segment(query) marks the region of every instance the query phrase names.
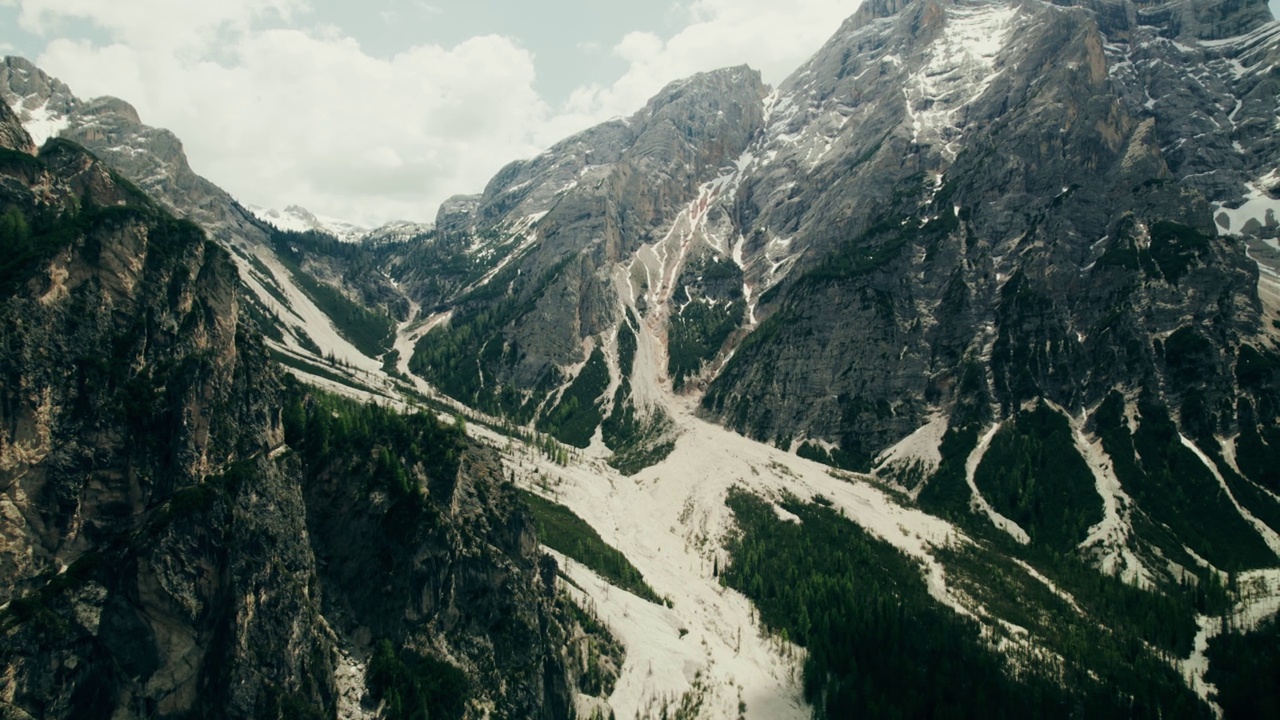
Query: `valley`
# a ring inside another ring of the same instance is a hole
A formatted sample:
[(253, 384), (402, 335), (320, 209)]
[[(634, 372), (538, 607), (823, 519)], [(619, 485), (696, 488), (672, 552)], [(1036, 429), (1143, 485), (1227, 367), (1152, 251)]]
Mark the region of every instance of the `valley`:
[[(0, 94), (12, 109), (0, 163), (4, 242), (38, 249), (5, 266), (5, 404), (0, 409), (0, 560), (13, 578), (2, 590), (0, 713), (69, 718), (93, 696), (130, 717), (177, 717), (201, 697), (225, 697), (243, 716), (289, 717), (290, 702), (321, 717), (416, 717), (400, 703), (411, 696), (451, 717), (794, 718), (899, 713), (913, 716), (1222, 717), (1274, 701), (1224, 651), (1274, 635), (1280, 604), (1280, 91), (1280, 26), (1263, 3), (995, 2), (984, 0), (866, 0), (817, 53), (774, 89), (744, 65), (671, 83), (635, 114), (590, 128), (499, 172), (481, 194), (447, 200), (432, 227), (401, 222), (370, 230), (298, 209), (250, 209), (191, 170), (173, 134), (146, 126), (124, 100), (84, 100), (24, 59), (0, 65)], [(212, 526), (211, 536), (166, 535), (163, 559), (123, 540), (177, 507)], [(207, 668), (255, 663), (244, 638), (255, 632), (286, 654), (247, 696)], [(84, 383), (94, 341), (126, 358), (101, 396)], [(29, 328), (34, 307), (76, 333), (75, 353), (44, 366), (62, 341)], [(618, 552), (654, 594), (628, 592), (601, 561), (600, 542)], [(181, 427), (136, 457), (112, 403), (135, 428)], [(556, 512), (562, 547), (539, 546), (532, 529)], [(174, 304), (138, 280), (147, 262), (158, 263)], [(424, 677), (474, 677), (464, 702)], [(120, 628), (145, 628), (157, 648), (121, 645)], [(52, 691), (32, 678), (56, 655), (62, 675)], [(265, 536), (288, 550), (239, 560)], [(273, 595), (253, 567), (293, 589)], [(162, 590), (190, 564), (189, 589)], [(105, 636), (85, 613), (117, 618)], [(150, 327), (131, 346), (118, 327)], [(75, 567), (93, 582), (57, 580)], [(106, 309), (81, 325), (77, 309)]]

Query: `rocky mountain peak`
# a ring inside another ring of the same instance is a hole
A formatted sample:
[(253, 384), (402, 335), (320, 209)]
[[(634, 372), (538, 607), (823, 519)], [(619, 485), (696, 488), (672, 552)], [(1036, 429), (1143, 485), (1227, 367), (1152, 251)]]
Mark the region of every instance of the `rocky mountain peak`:
[(769, 92), (759, 72), (745, 65), (694, 74), (689, 77), (671, 82), (650, 99), (645, 108), (633, 117), (633, 121), (644, 116), (654, 117), (661, 114), (666, 107), (682, 102), (687, 103), (680, 108), (684, 113), (693, 110), (687, 104), (694, 103), (715, 103), (720, 100), (731, 100), (742, 97), (743, 93), (755, 93), (761, 101)]
[(53, 99), (56, 103), (64, 104), (74, 97), (69, 87), (59, 80), (48, 75), (33, 63), (25, 58), (17, 56), (6, 56), (0, 63), (0, 86), (23, 98), (31, 98), (42, 102)]
[(82, 113), (86, 116), (98, 118), (105, 120), (109, 118), (118, 122), (135, 125), (141, 125), (141, 119), (135, 107), (129, 103), (121, 99), (109, 96), (102, 96), (89, 101), (83, 108)]

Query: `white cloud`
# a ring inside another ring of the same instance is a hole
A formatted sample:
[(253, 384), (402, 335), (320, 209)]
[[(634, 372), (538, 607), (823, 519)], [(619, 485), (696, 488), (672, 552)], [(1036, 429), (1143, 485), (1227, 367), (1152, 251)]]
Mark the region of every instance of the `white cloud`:
[[(614, 115), (630, 115), (667, 82), (692, 73), (745, 62), (764, 70), (766, 80), (776, 82), (814, 52), (857, 3), (801, 0), (785, 5), (758, 0), (696, 0), (682, 9), (690, 23), (670, 39), (640, 32), (627, 34), (611, 50), (629, 69), (612, 85), (579, 88), (564, 107), (553, 111), (534, 89), (535, 57), (512, 39), (491, 35), (472, 38), (452, 47), (422, 45), (386, 59), (371, 56), (338, 27), (299, 28), (309, 11), (302, 0), (21, 0), (21, 24), (31, 32), (52, 33), (68, 18), (92, 21), (110, 40), (103, 44), (73, 38), (51, 40), (37, 62), (84, 98), (111, 93), (136, 105), (144, 122), (173, 130), (184, 142), (193, 167), (246, 202), (279, 208), (296, 202), (318, 213), (370, 224), (396, 218), (432, 220), (439, 203), (452, 193), (477, 192), (506, 161), (532, 155), (569, 134)], [(424, 12), (440, 12), (435, 5), (409, 0), (404, 4)]]
[(638, 64), (650, 62), (664, 50), (664, 43), (657, 35), (647, 32), (633, 32), (626, 35), (613, 49), (614, 54), (632, 64)]
[(82, 41), (54, 40), (37, 62), (83, 97), (111, 94), (126, 98), (138, 108), (144, 122), (173, 130), (183, 141), (194, 168), (244, 201), (276, 207), (297, 203), (322, 213), (371, 224), (394, 218), (432, 220), (439, 202), (452, 193), (478, 191), (492, 174), (509, 160), (538, 152), (532, 133), (549, 113), (533, 88), (533, 56), (505, 37), (476, 36), (452, 48), (422, 45), (385, 60), (367, 56), (353, 40), (328, 33), (273, 29), (239, 31), (219, 53), (220, 62), (120, 43), (98, 46)]

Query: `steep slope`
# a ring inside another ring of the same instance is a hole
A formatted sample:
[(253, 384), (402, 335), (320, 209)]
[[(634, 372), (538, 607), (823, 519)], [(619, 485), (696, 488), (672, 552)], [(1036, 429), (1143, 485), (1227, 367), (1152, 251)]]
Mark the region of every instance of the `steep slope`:
[[(441, 241), (472, 243), (472, 253), (501, 253), (499, 261), (469, 285), (462, 282), (422, 299), (425, 305), (448, 300), (453, 313), (448, 326), (428, 336), (415, 358), (415, 368), (449, 395), (492, 411), (502, 410), (526, 421), (534, 416), (546, 393), (571, 383), (600, 342), (583, 341), (612, 335), (625, 313), (618, 303), (614, 267), (663, 234), (685, 203), (697, 196), (702, 180), (739, 156), (761, 124), (764, 89), (758, 74), (743, 67), (696, 76), (668, 87), (630, 119), (612, 121), (563, 142), (534, 160), (513, 163), (498, 174), (478, 199), (456, 199), (443, 206), (436, 225)], [(416, 272), (431, 272), (424, 264)], [(584, 403), (594, 403), (598, 391)]]
[[(802, 450), (857, 469), (940, 414), (950, 417), (941, 455), (968, 455), (968, 470), (931, 483), (920, 498), (938, 512), (964, 514), (999, 485), (983, 486), (981, 432), (1002, 427), (1034, 402), (1066, 414), (1076, 425), (1107, 422), (1092, 413), (1114, 392), (1128, 398), (1124, 415), (1161, 434), (1139, 449), (1144, 470), (1118, 471), (1120, 485), (1153, 520), (1221, 569), (1274, 564), (1275, 504), (1269, 471), (1227, 467), (1241, 437), (1253, 458), (1269, 453), (1277, 417), (1253, 409), (1271, 403), (1267, 382), (1239, 383), (1241, 365), (1271, 367), (1275, 354), (1258, 292), (1258, 270), (1240, 239), (1215, 233), (1213, 205), (1239, 206), (1245, 193), (1255, 196), (1275, 139), (1249, 129), (1275, 118), (1276, 100), (1265, 67), (1232, 65), (1217, 55), (1259, 60), (1275, 28), (1260, 5), (1222, 6), (1218, 23), (1196, 25), (1127, 6), (1097, 10), (1036, 4), (924, 3), (899, 8), (869, 4), (813, 60), (781, 87), (759, 171), (747, 176), (737, 197), (749, 259), (753, 240), (767, 252), (745, 263), (747, 278), (770, 290), (750, 315), (764, 319), (715, 379), (701, 403), (710, 413), (743, 432)], [(1180, 87), (1217, 72), (1252, 103), (1217, 131), (1186, 127), (1208, 98), (1236, 103), (1228, 90), (1183, 97), (1160, 84), (1176, 73)], [(1167, 571), (1158, 555), (1176, 555), (1185, 568), (1197, 563), (1156, 530), (1142, 534), (1148, 565)], [(1244, 474), (1228, 491), (1257, 499), (1253, 511), (1215, 500), (1218, 472)], [(1158, 507), (1166, 471), (1180, 478), (1190, 501)], [(1090, 495), (1098, 474), (1080, 463), (1062, 491)], [(1005, 505), (984, 510), (1016, 538), (1028, 539)], [(1073, 538), (1082, 544), (1103, 515), (1092, 510)], [(808, 177), (797, 201), (780, 192), (797, 176)], [(1120, 464), (1127, 452), (1103, 440), (1104, 449)], [(1213, 151), (1225, 145), (1237, 159), (1214, 162)], [(1010, 503), (1037, 502), (1024, 485)], [(1123, 45), (1157, 57), (1134, 61)], [(1147, 95), (1169, 99), (1153, 113)]]
[(283, 384), (259, 337), (242, 315), (236, 268), (230, 257), (190, 222), (175, 219), (86, 151), (64, 139), (46, 142), (38, 155), (8, 106), (0, 103), (0, 243), (6, 258), (0, 269), (0, 518), (0, 712), (10, 717), (362, 717), (391, 692), (454, 718), (483, 706), (518, 717), (566, 717), (578, 678), (591, 664), (564, 641), (584, 631), (547, 584), (553, 569), (536, 549), (532, 524), (493, 456), (429, 416), (406, 416), (317, 396)]

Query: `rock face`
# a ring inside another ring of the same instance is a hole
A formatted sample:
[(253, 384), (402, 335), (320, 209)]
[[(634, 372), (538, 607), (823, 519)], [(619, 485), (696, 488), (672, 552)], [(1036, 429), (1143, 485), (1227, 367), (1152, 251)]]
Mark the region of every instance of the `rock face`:
[(342, 700), (339, 667), (383, 640), (482, 676), (469, 697), (515, 717), (564, 717), (577, 671), (567, 667), (555, 639), (567, 631), (543, 581), (531, 524), (503, 482), (495, 459), (424, 416), (418, 424), (447, 447), (451, 462), (407, 468), (406, 483), (431, 488), (388, 507), (376, 487), (344, 484), (344, 472), (380, 450), (328, 427), (323, 442), (345, 442), (345, 454), (327, 457), (294, 450), (318, 444), (304, 431), (286, 440), (280, 409), (287, 392), (258, 335), (242, 321), (237, 271), (229, 256), (190, 222), (175, 219), (89, 153), (67, 140), (48, 140), (38, 155), (6, 106), (0, 109), (0, 230), (6, 254), (0, 277), (0, 612), (0, 715), (60, 718), (207, 717), (333, 717), (342, 703), (358, 711), (365, 678), (357, 672), (355, 698)]
[[(1206, 183), (1177, 183), (1187, 168), (1171, 166), (1161, 145), (1173, 130), (1125, 97), (1134, 91), (1115, 79), (1130, 67), (1107, 55), (1119, 40), (1104, 33), (1096, 12), (1042, 5), (912, 3), (893, 15), (862, 14), (782, 88), (771, 135), (800, 134), (802, 144), (829, 149), (823, 161), (807, 167), (784, 155), (743, 182), (744, 235), (764, 246), (786, 237), (793, 269), (779, 281), (748, 266), (748, 277), (776, 290), (757, 314), (773, 315), (716, 380), (704, 403), (714, 414), (758, 437), (787, 440), (800, 434), (834, 441), (863, 462), (922, 423), (938, 404), (950, 404), (964, 357), (991, 363), (992, 396), (1007, 409), (1042, 394), (1071, 409), (1094, 405), (1116, 384), (1162, 392), (1162, 363), (1147, 350), (1118, 373), (1112, 365), (1127, 343), (1147, 344), (1185, 324), (1220, 319), (1214, 334), (1227, 351), (1262, 328), (1254, 271), (1237, 241), (1214, 237), (1209, 205), (1197, 193)], [(1155, 254), (1184, 257), (1163, 269), (1115, 259), (1151, 245)], [(806, 173), (810, 190), (797, 204), (776, 189)], [(1125, 332), (1117, 336), (1107, 318), (1119, 311)], [(1173, 47), (1144, 25), (1149, 42)], [(1231, 385), (1229, 372), (1219, 379), (1218, 395)]]
[[(987, 361), (996, 349), (1019, 356), (1048, 341), (1035, 368), (995, 368), (992, 391), (1007, 408), (1042, 392), (1067, 408), (1093, 405), (1117, 383), (1165, 392), (1163, 362), (1149, 352), (1123, 373), (1097, 371), (1121, 352), (1111, 345), (1167, 336), (1182, 325), (1218, 318), (1215, 339), (1224, 354), (1263, 329), (1254, 268), (1239, 243), (1216, 231), (1266, 231), (1263, 204), (1275, 183), (1276, 58), (1280, 52), (1280, 31), (1262, 2), (1062, 5), (940, 2), (868, 3), (810, 60), (768, 97), (740, 70), (694, 78), (664, 91), (633, 119), (601, 125), (497, 174), (481, 197), (447, 204), (436, 225), (463, 238), (506, 230), (513, 237), (486, 289), (429, 299), (458, 309), (452, 326), (481, 339), (472, 350), (483, 356), (477, 381), (458, 382), (454, 359), (436, 356), (422, 365), (425, 374), (468, 401), (485, 394), (483, 378), (531, 389), (587, 358), (583, 340), (611, 337), (627, 306), (662, 323), (686, 320), (690, 306), (743, 307), (723, 315), (752, 334), (723, 370), (712, 360), (734, 346), (713, 341), (701, 375), (711, 388), (703, 404), (716, 418), (760, 438), (783, 441), (805, 437), (838, 443), (864, 463), (950, 403), (963, 358)], [(1131, 309), (1123, 342), (1089, 332), (1118, 308)], [(1163, 267), (1118, 262), (1117, 254), (1149, 245), (1171, 258)], [(715, 260), (727, 263), (708, 289), (701, 270)], [(1032, 296), (1045, 299), (1032, 328), (1025, 317)], [(667, 336), (673, 376), (683, 346)], [(1211, 395), (1225, 397), (1232, 383), (1228, 371)], [(621, 294), (613, 283), (621, 276), (631, 283)]]
[(0, 148), (34, 155), (36, 149), (32, 140), (23, 128), (19, 119), (6, 104), (0, 110)]
[[(451, 365), (470, 352), (490, 348), (480, 371), (484, 377), (523, 389), (562, 383), (561, 369), (585, 360), (582, 339), (610, 332), (622, 318), (612, 267), (629, 260), (642, 246), (662, 237), (684, 205), (697, 196), (702, 180), (737, 159), (762, 124), (764, 88), (757, 73), (743, 67), (699, 75), (667, 87), (630, 119), (612, 121), (566, 140), (535, 159), (513, 163), (498, 173), (479, 198), (448, 201), (436, 223), (442, 242), (455, 242), (458, 254), (481, 268), (448, 287), (433, 285), (423, 304), (429, 307), (446, 301), (459, 309), (451, 327), (465, 337), (466, 348), (439, 362), (423, 366), (428, 375), (468, 401), (493, 406), (495, 385), (470, 379), (473, 373)], [(417, 262), (400, 264), (399, 270), (409, 282), (438, 268)], [(532, 397), (503, 399), (507, 406), (525, 405)], [(502, 310), (473, 315), (497, 304)]]

